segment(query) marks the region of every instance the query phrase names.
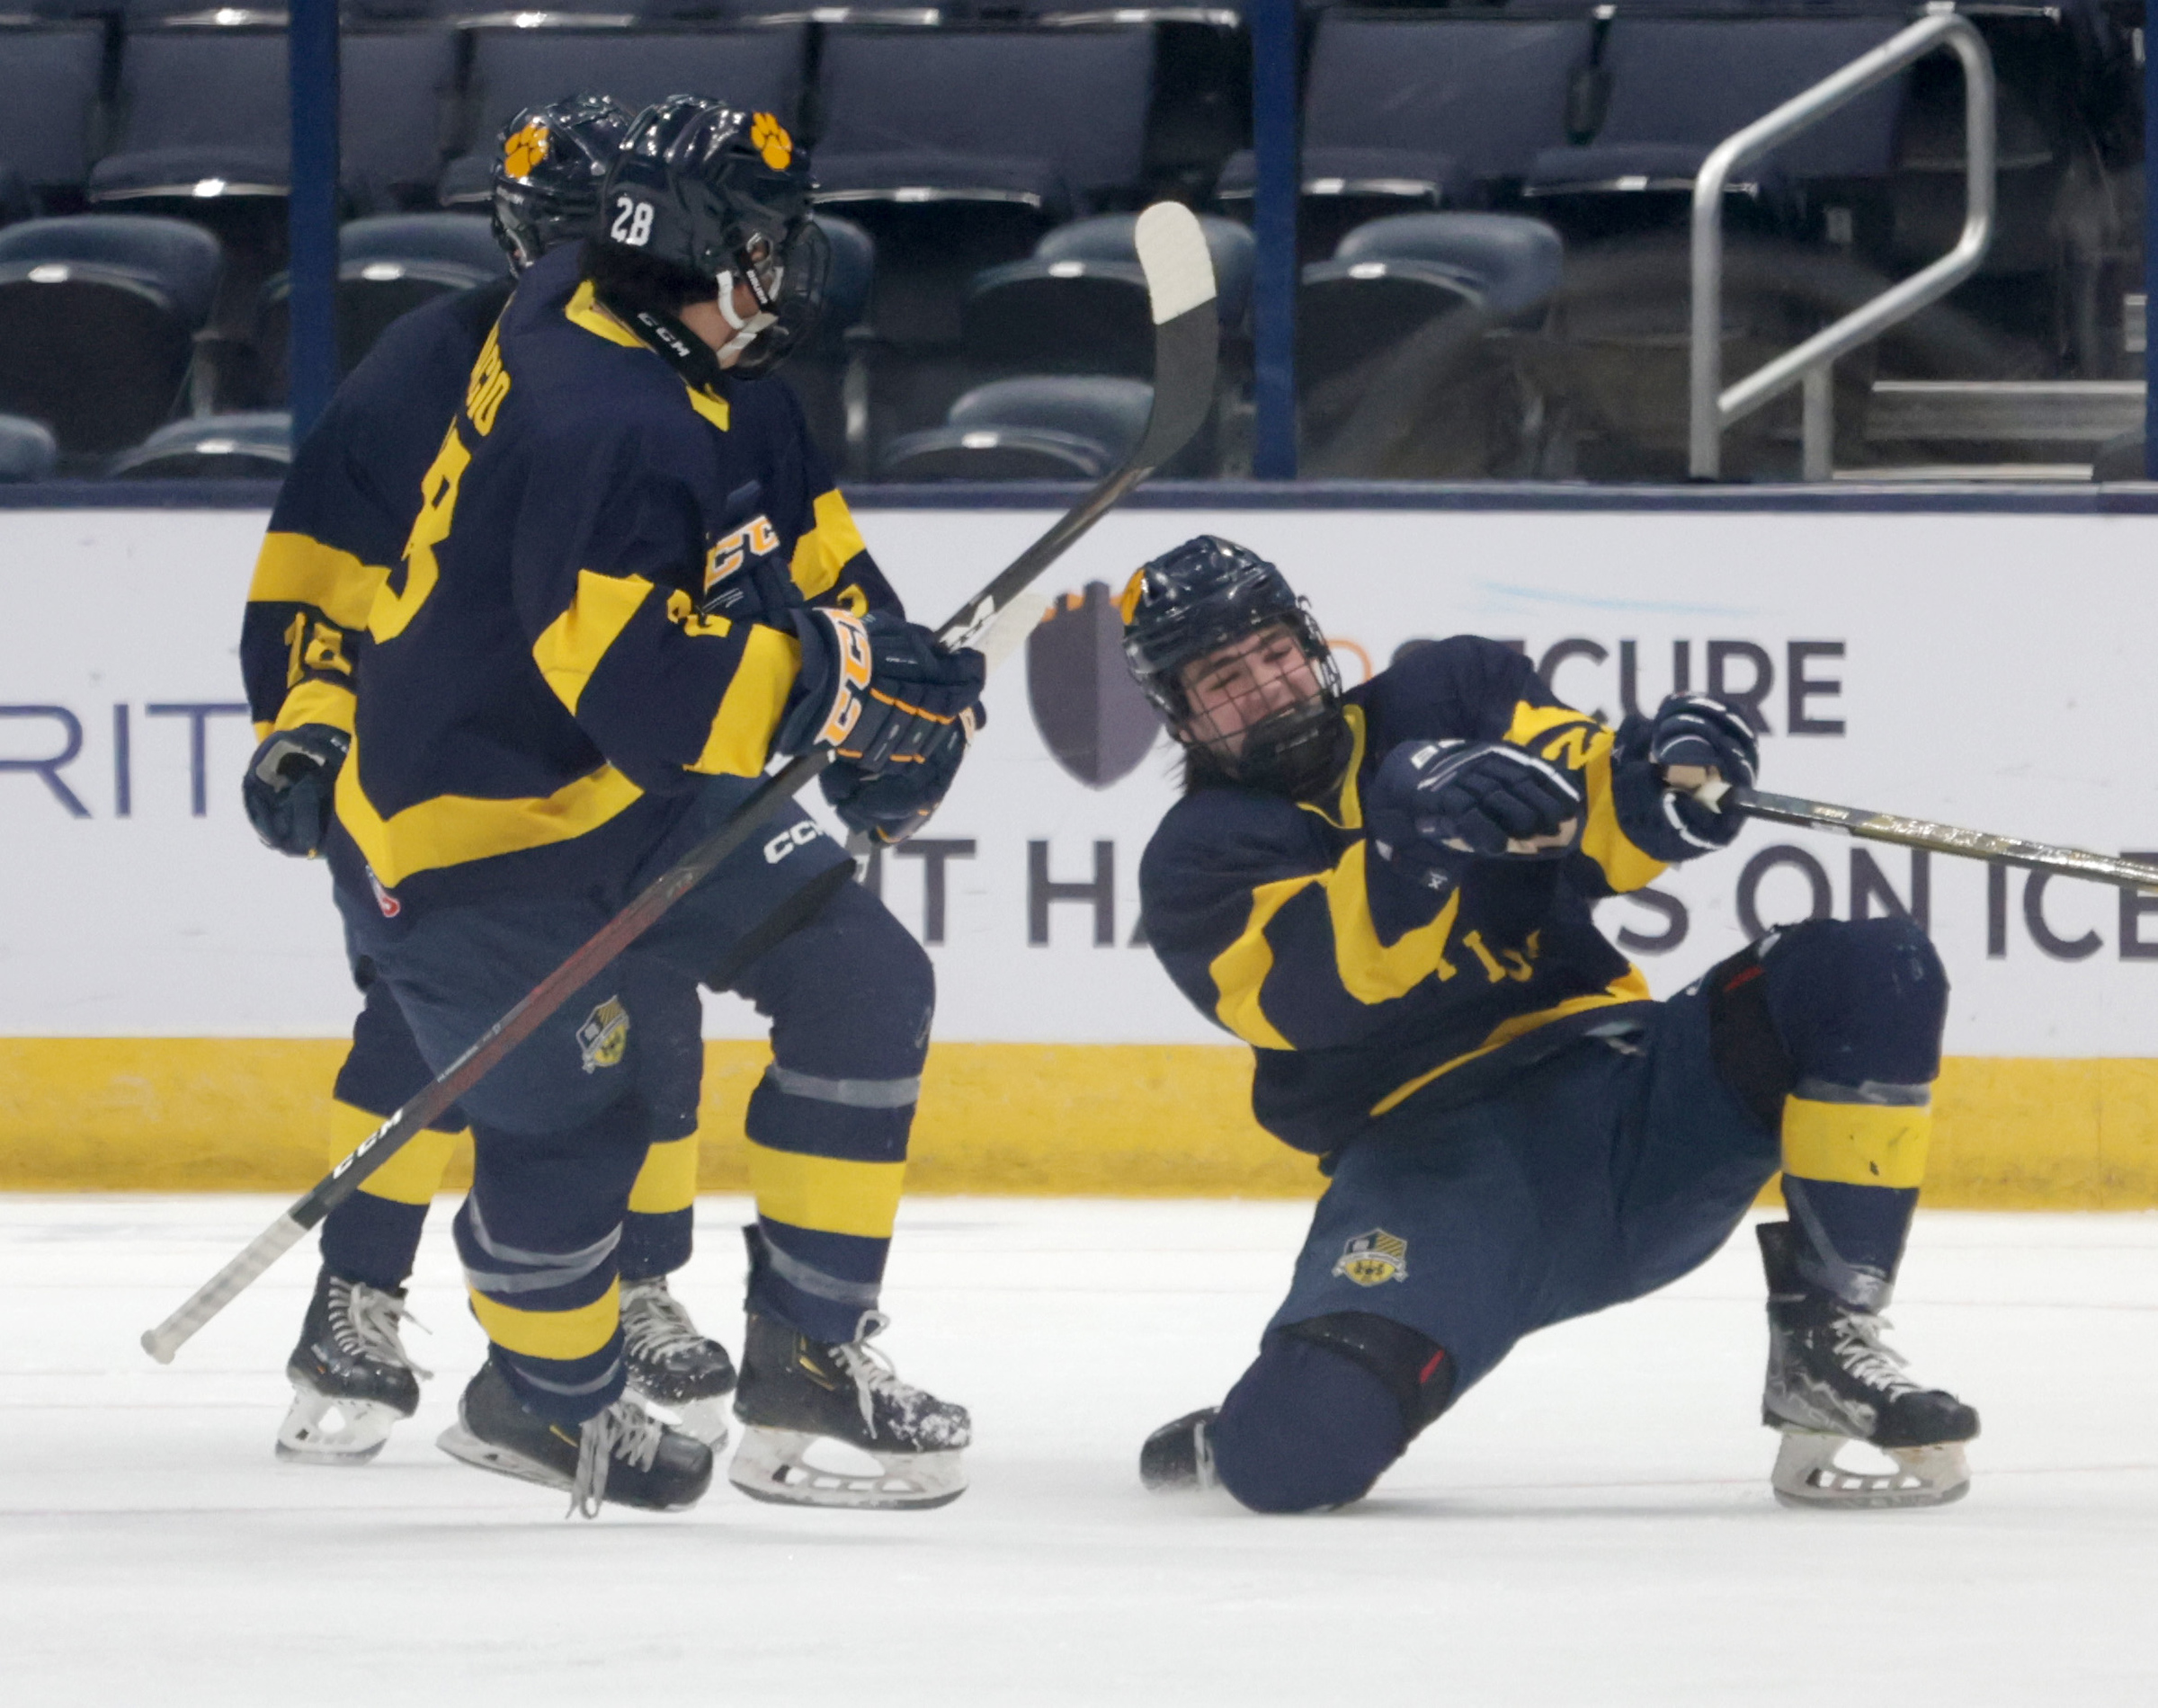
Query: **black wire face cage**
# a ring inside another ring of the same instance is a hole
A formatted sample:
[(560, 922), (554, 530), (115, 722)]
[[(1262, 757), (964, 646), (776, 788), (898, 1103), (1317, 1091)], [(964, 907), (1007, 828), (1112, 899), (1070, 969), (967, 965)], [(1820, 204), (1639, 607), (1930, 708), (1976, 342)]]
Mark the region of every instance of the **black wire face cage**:
[(759, 235), (736, 250), (736, 268), (751, 279), (762, 309), (776, 316), (773, 324), (762, 329), (740, 354), (730, 371), (743, 379), (760, 378), (813, 339), (821, 318), (832, 267), (832, 253), (828, 238), (811, 218), (800, 218), (776, 247)]

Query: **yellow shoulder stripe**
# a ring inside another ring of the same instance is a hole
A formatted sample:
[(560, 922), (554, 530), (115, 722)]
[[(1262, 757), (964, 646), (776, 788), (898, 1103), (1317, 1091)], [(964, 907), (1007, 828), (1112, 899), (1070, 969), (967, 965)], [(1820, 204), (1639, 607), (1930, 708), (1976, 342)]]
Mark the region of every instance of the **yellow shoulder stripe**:
[(722, 698), (702, 752), (688, 769), (698, 773), (757, 777), (763, 769), (790, 690), (799, 671), (799, 643), (791, 636), (762, 625), (751, 627), (743, 654)]
[(1516, 1039), (1559, 1019), (1600, 1007), (1651, 1000), (1648, 983), (1637, 968), (1630, 967), (1601, 992), (1567, 999), (1547, 1009), (1515, 1017), (1497, 1025), (1479, 1046), (1445, 1062), (1398, 1087), (1372, 1107), (1369, 1114), (1375, 1117), (1386, 1114), (1441, 1076)]
[(502, 798), (444, 796), (420, 802), (384, 820), (361, 786), (360, 745), (356, 738), (336, 782), (336, 813), (379, 881), (389, 887), (417, 873), (573, 840), (608, 822), (639, 799), (643, 792), (614, 767), (604, 765), (544, 797)]
[(593, 672), (651, 592), (654, 584), (641, 577), (611, 577), (581, 569), (570, 605), (546, 628), (531, 646), (532, 655), (548, 686), (574, 716)]
[(299, 603), (317, 609), (332, 622), (347, 628), (364, 627), (377, 592), (388, 574), (387, 567), (368, 565), (353, 554), (333, 547), (303, 533), (277, 531), (267, 534), (259, 554), (248, 595), (249, 603)]
[[(596, 300), (592, 280), (581, 281), (564, 308), (566, 319), (609, 342), (633, 349), (650, 351), (645, 341)], [(695, 412), (722, 431), (729, 431), (730, 411), (727, 400), (688, 387), (684, 381), (685, 393)]]
[(790, 574), (805, 599), (814, 599), (828, 591), (836, 582), (847, 564), (868, 549), (843, 496), (835, 489), (819, 494), (814, 501), (814, 526), (798, 538), (790, 561)]
[(1592, 731), (1598, 727), (1593, 720), (1577, 711), (1563, 706), (1537, 707), (1522, 701), (1516, 703), (1512, 720), (1502, 739), (1517, 745), (1540, 749), (1537, 738), (1549, 732), (1570, 726), (1583, 726)]

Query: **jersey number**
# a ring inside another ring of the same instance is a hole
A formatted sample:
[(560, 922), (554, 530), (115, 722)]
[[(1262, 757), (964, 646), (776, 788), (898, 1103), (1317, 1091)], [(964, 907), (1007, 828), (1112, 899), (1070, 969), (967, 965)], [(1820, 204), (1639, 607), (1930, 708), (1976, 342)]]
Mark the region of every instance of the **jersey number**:
[(377, 642), (388, 642), (402, 633), (434, 589), (440, 574), (434, 549), (450, 537), (461, 477), (472, 458), (452, 425), (422, 483), (423, 506), (414, 523), (406, 548), (404, 586), (395, 590), (387, 583), (379, 592), (370, 614), (369, 630)]
[(645, 246), (649, 241), (655, 212), (654, 204), (626, 195), (617, 197), (617, 213), (608, 234), (613, 241), (630, 246)]

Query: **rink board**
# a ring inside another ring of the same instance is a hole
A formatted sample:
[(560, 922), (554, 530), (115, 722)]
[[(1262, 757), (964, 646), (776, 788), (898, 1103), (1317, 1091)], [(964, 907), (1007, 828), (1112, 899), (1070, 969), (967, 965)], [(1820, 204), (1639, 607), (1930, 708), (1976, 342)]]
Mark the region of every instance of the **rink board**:
[[(1308, 1194), (1316, 1177), (1250, 1125), (1242, 1055), (1175, 993), (1136, 935), (1137, 856), (1175, 791), (1173, 754), (1139, 725), (1100, 605), (1140, 559), (1195, 531), (1220, 531), (1276, 556), (1311, 598), (1352, 682), (1411, 640), (1467, 630), (1520, 645), (1572, 704), (1614, 717), (1685, 683), (1750, 697), (1766, 724), (1763, 782), (1771, 788), (2109, 850), (2158, 850), (2158, 775), (2148, 763), (2150, 572), (2158, 520), (2123, 514), (1130, 510), (1108, 519), (1043, 584), (1060, 613), (990, 689), (991, 725), (930, 834), (878, 875), (885, 896), (938, 961), (941, 1009), (913, 1175), (923, 1190)], [(234, 661), (239, 611), (263, 518), (248, 512), (0, 512), (0, 804), (9, 904), (0, 911), (0, 1185), (22, 1188), (284, 1188), (317, 1171), (319, 1100), (354, 1004), (322, 869), (262, 851), (240, 814), (236, 778), (252, 744)], [(1601, 916), (1662, 993), (1672, 992), (1764, 923), (1904, 907), (1923, 914), (1954, 982), (1932, 1196), (1966, 1205), (2158, 1205), (2158, 900), (1757, 825), (1729, 853), (1666, 876), (1653, 900), (1609, 903)], [(1048, 522), (1047, 512), (866, 510), (864, 534), (918, 615), (940, 616)], [(754, 1015), (726, 998), (709, 1003), (708, 1186), (740, 1182), (736, 1112), (759, 1063)]]

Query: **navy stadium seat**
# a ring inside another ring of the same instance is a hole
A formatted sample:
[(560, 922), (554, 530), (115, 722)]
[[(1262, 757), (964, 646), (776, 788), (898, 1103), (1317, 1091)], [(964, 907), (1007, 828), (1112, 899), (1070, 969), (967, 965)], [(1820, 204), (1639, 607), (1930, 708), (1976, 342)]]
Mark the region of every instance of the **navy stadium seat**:
[[(167, 27), (130, 33), (122, 49), (119, 133), (114, 149), (90, 173), (90, 199), (104, 206), (129, 200), (283, 196), (290, 182), (290, 122), (285, 33), (282, 29), (234, 28), (195, 30)], [(454, 31), (427, 28), (389, 31), (347, 31), (341, 44), (341, 166), (347, 191), (364, 205), (396, 205), (428, 200), (439, 175), (457, 76), (459, 48)]]
[[(340, 373), (351, 371), (392, 320), (444, 292), (461, 289), (505, 276), (510, 268), (486, 218), (471, 213), (432, 212), (373, 217), (347, 222), (340, 229), (336, 320)], [(263, 364), (265, 393), (272, 398), (281, 397), (285, 388), (290, 297), (290, 276), (279, 272), (262, 288), (254, 343)]]
[(103, 29), (92, 25), (0, 30), (0, 165), (13, 169), (30, 195), (53, 208), (78, 196), (90, 168), (92, 139), (98, 114), (104, 44)]
[[(1542, 195), (1665, 190), (1688, 191), (1707, 155), (1722, 141), (1895, 34), (1905, 22), (1895, 16), (1660, 18), (1621, 15), (1611, 22), (1601, 60), (1610, 92), (1601, 123), (1586, 144), (1555, 147), (1539, 153), (1529, 172), (1529, 194)], [(1751, 175), (1761, 181), (1886, 176), (1894, 164), (1896, 121), (1904, 102), (1905, 79), (1898, 76), (1852, 101), (1828, 119), (1776, 148)]]
[(1142, 381), (1114, 377), (1068, 377), (1010, 378), (976, 387), (951, 405), (945, 426), (904, 436), (889, 445), (879, 463), (879, 476), (887, 481), (969, 480), (1097, 480), (1115, 467), (1137, 443), (1151, 408), (1152, 387)]
[[(1301, 173), (1304, 195), (1344, 204), (1334, 218), (1308, 219), (1307, 253), (1324, 254), (1341, 232), (1378, 212), (1476, 203), (1526, 177), (1538, 151), (1566, 141), (1568, 95), (1589, 60), (1592, 27), (1586, 18), (1328, 13), (1318, 19), (1306, 88)], [(1229, 159), (1217, 193), (1226, 203), (1249, 200), (1254, 184), (1253, 158), (1247, 151)]]
[(470, 85), (474, 120), (472, 152), (486, 157), (504, 124), (522, 109), (584, 93), (605, 92), (633, 111), (673, 93), (689, 93), (717, 98), (744, 110), (773, 111), (791, 126), (799, 102), (807, 31), (798, 27), (735, 31), (481, 30), (474, 36)]
[(1339, 476), (1467, 477), (1503, 472), (1523, 454), (1521, 395), (1506, 347), (1493, 334), (1530, 323), (1560, 285), (1565, 252), (1558, 233), (1538, 219), (1482, 212), (1439, 212), (1383, 217), (1349, 232), (1331, 260), (1304, 268), (1297, 316), (1299, 413), (1311, 472)]
[(291, 459), (290, 416), (282, 413), (257, 412), (191, 418), (163, 427), (114, 458), (106, 471), (109, 477), (136, 479), (282, 479)]
[[(968, 356), (977, 363), (1039, 373), (1057, 371), (1149, 375), (1153, 367), (1153, 326), (1145, 279), (1132, 239), (1137, 215), (1115, 213), (1077, 221), (1046, 235), (1030, 258), (985, 271), (968, 288), (962, 325)], [(1255, 248), (1249, 228), (1217, 216), (1200, 217), (1214, 267), (1218, 315), (1225, 329), (1242, 329), (1249, 310)]]
[(82, 215), (27, 222), (0, 230), (0, 409), (41, 420), (52, 429), (65, 455), (103, 454), (135, 443), (174, 413), (189, 379), (193, 337), (209, 316), (223, 266), (220, 246), (209, 233), (187, 222), (136, 216)]
[(43, 478), (53, 473), (58, 462), (58, 444), (51, 433), (42, 423), (16, 415), (0, 414), (0, 483), (27, 482)]
[(1053, 221), (1136, 192), (1143, 169), (1145, 126), (1152, 84), (1152, 39), (1143, 28), (1114, 27), (1063, 31), (993, 30), (909, 31), (833, 29), (824, 40), (818, 86), (826, 126), (815, 156), (827, 201), (915, 203), (941, 200), (1019, 204)]

